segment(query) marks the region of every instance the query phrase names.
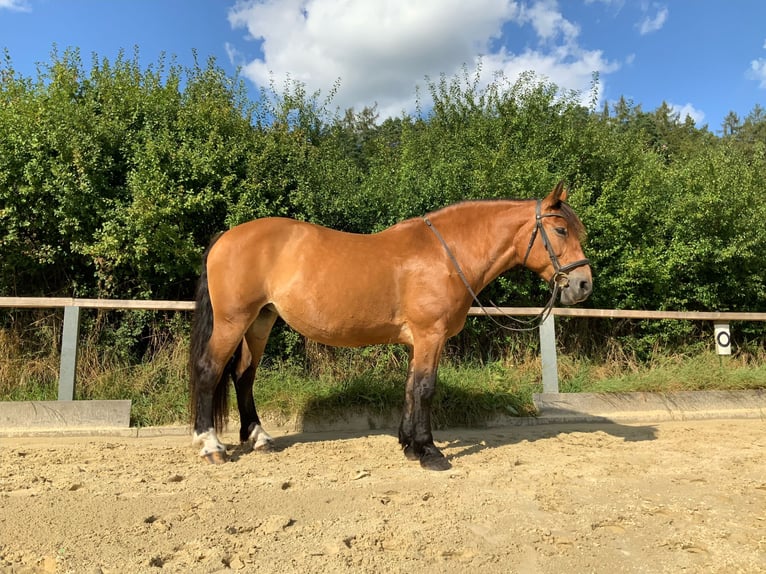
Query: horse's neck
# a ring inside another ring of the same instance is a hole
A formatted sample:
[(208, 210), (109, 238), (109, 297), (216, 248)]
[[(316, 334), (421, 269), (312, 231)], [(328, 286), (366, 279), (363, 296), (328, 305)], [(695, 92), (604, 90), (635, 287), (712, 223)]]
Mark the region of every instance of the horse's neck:
[(522, 227), (534, 219), (534, 208), (527, 217), (528, 202), (518, 201), (488, 201), (484, 202), (471, 202), (457, 206), (445, 215), (450, 215), (449, 219), (445, 217), (442, 230), (438, 222), (434, 221), (449, 245), (454, 246), (455, 256), (473, 289), (478, 292), (499, 275), (510, 268), (520, 263), (523, 253), (519, 255), (518, 244), (518, 235)]

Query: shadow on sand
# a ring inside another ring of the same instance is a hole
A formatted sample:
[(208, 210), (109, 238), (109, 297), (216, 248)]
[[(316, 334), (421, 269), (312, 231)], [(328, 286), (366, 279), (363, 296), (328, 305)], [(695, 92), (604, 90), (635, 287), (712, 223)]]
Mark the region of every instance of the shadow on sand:
[[(525, 442), (543, 441), (562, 436), (587, 433), (604, 433), (627, 442), (651, 441), (657, 438), (656, 425), (635, 423), (624, 424), (601, 417), (589, 417), (584, 412), (581, 421), (575, 417), (567, 421), (547, 416), (514, 417), (495, 414), (470, 425), (445, 426), (434, 431), (434, 439), (438, 446), (446, 451), (448, 459), (452, 462), (488, 449)], [(285, 451), (295, 444), (337, 440), (350, 440), (375, 435), (391, 436), (392, 457), (398, 454), (397, 430), (400, 413), (396, 409), (385, 413), (379, 411), (371, 412), (358, 408), (339, 414), (337, 408), (330, 409), (320, 404), (314, 404), (305, 414), (289, 423), (282, 436), (276, 434), (271, 450), (278, 452)], [(235, 461), (251, 452), (249, 444), (229, 445), (230, 460)], [(325, 413), (335, 412), (332, 417)], [(267, 430), (271, 427), (266, 423)]]

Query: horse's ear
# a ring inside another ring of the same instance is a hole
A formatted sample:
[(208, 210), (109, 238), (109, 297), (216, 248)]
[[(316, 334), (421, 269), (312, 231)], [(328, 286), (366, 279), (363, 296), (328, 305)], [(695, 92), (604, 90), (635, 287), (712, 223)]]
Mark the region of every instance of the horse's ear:
[(545, 207), (553, 209), (557, 209), (561, 202), (566, 201), (567, 197), (567, 190), (564, 186), (564, 181), (560, 180), (548, 196), (544, 200)]

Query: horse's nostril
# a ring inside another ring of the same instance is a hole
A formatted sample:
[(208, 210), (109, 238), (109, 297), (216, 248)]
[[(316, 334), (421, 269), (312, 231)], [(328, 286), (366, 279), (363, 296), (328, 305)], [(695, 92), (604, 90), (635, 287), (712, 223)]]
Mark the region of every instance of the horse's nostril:
[(584, 292), (590, 292), (591, 288), (591, 286), (590, 282), (586, 280), (581, 280), (579, 286), (581, 291)]

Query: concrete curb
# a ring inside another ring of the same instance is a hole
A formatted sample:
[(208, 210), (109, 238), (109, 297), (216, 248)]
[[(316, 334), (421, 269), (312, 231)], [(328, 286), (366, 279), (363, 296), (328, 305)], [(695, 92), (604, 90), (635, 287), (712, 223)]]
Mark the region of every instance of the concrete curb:
[(93, 428), (116, 429), (129, 427), (131, 400), (88, 400), (86, 401), (28, 401), (0, 402), (0, 429), (23, 429), (33, 431), (54, 428)]
[(546, 419), (552, 422), (655, 422), (680, 420), (729, 419), (755, 419), (766, 420), (766, 390), (744, 390), (740, 391), (693, 391), (666, 393), (548, 393), (534, 394), (534, 401), (539, 413), (538, 419)]
[[(670, 421), (718, 419), (749, 419), (766, 421), (766, 390), (748, 390), (744, 391), (695, 391), (667, 393), (546, 393), (533, 395), (539, 415), (535, 417), (500, 416), (486, 421), (482, 426), (487, 428), (582, 423), (648, 423)], [(35, 436), (105, 436), (142, 438), (169, 436), (191, 436), (191, 429), (185, 425), (154, 427), (128, 427), (130, 401), (53, 401), (41, 407), (40, 403), (0, 403), (0, 438)], [(398, 428), (399, 413), (395, 412), (386, 415), (352, 412), (340, 418), (320, 420), (291, 420), (263, 417), (264, 426), (272, 433), (355, 432), (377, 430), (389, 431)], [(18, 407), (14, 416), (15, 424), (8, 424), (10, 417), (1, 409), (11, 409), (7, 405)], [(99, 424), (93, 421), (104, 420), (104, 415), (98, 412), (103, 407), (107, 407), (109, 423)], [(236, 430), (236, 421), (231, 421), (228, 432)], [(41, 424), (43, 419), (48, 422), (48, 427)], [(32, 423), (24, 416), (33, 416)], [(60, 418), (64, 415), (70, 415), (69, 419)]]
[(104, 437), (127, 438), (145, 438), (169, 436), (187, 436), (191, 438), (191, 431), (188, 426), (177, 426), (149, 427), (106, 428), (102, 427), (55, 427), (35, 429), (18, 429), (0, 428), (0, 439), (32, 437)]

